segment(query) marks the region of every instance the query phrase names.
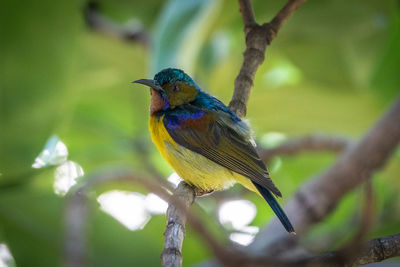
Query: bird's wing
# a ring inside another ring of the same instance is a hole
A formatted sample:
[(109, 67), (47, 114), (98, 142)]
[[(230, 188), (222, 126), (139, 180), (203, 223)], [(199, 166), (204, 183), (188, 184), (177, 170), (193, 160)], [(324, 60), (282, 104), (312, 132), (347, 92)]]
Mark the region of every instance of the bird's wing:
[(172, 138), (175, 142), (184, 147), (202, 155), (216, 163), (221, 165), (232, 171), (242, 175), (261, 186), (272, 191), (276, 196), (281, 196), (280, 192), (273, 183), (264, 164), (261, 160), (250, 140), (250, 137), (245, 137), (240, 129), (235, 130), (234, 122), (230, 123), (225, 114), (219, 111), (194, 108), (191, 111), (183, 110), (181, 112), (177, 111), (165, 115), (163, 121), (165, 127)]

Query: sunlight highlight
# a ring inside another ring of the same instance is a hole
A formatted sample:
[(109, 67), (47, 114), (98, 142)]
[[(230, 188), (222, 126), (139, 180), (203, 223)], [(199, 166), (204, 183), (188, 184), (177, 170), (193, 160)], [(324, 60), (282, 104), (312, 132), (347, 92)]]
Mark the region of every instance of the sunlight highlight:
[(284, 134), (279, 132), (268, 132), (261, 137), (259, 141), (261, 147), (269, 149), (272, 148), (274, 148), (283, 143), (287, 138), (288, 137)]
[(251, 234), (246, 233), (242, 233), (237, 232), (230, 234), (229, 237), (230, 240), (239, 244), (245, 246), (249, 245), (254, 239), (255, 236)]
[(97, 200), (101, 206), (101, 209), (110, 215), (117, 220), (131, 231), (142, 229), (147, 223), (150, 220), (151, 216), (148, 212), (145, 207), (145, 196), (139, 193), (116, 190), (112, 190), (114, 191), (107, 192), (100, 195)]
[(0, 267), (9, 267), (16, 266), (14, 259), (9, 249), (6, 244), (2, 243), (0, 245)]
[(271, 88), (276, 88), (287, 85), (293, 85), (298, 84), (301, 80), (302, 75), (300, 70), (292, 63), (289, 60), (283, 59), (276, 63), (274, 67), (263, 75), (263, 82)]
[(54, 188), (55, 193), (59, 195), (64, 195), (68, 192), (71, 187), (77, 183), (76, 181), (78, 177), (80, 177), (84, 175), (84, 171), (80, 165), (72, 161), (66, 161), (65, 163), (57, 167), (55, 171), (55, 178), (53, 186)]
[(32, 166), (34, 168), (42, 168), (44, 167), (58, 165), (64, 163), (67, 159), (68, 155), (68, 151), (66, 145), (55, 135), (54, 135), (49, 138), (40, 154), (36, 158)]
[(168, 203), (156, 195), (152, 193), (151, 193), (147, 195), (145, 201), (145, 207), (149, 213), (154, 214), (165, 214), (168, 207)]
[(223, 203), (220, 207), (218, 211), (218, 215), (220, 223), (229, 227), (231, 227), (236, 230), (240, 230), (247, 226), (248, 224), (252, 222), (256, 215), (256, 209), (255, 205), (251, 202), (247, 200), (233, 200), (235, 201), (230, 201)]
[(247, 200), (236, 200), (223, 203), (220, 207), (218, 213), (219, 220), (221, 224), (229, 230), (235, 230), (235, 232), (232, 232), (229, 237), (232, 241), (245, 246), (249, 244), (253, 241), (254, 237), (258, 232), (259, 228), (255, 226), (248, 226), (254, 220), (257, 211), (255, 205), (251, 202)]
[(168, 181), (174, 185), (174, 187), (177, 187), (178, 185), (182, 180), (182, 178), (175, 172), (173, 173), (168, 177)]
[(60, 140), (58, 136), (52, 135), (46, 143), (43, 149), (33, 163), (32, 167), (37, 169), (45, 167), (54, 166), (59, 166), (55, 169), (54, 178), (54, 182), (53, 187), (56, 194), (63, 196), (68, 192), (71, 187), (77, 183), (77, 178), (83, 176), (84, 172), (81, 166), (77, 163), (72, 161), (68, 161), (68, 150), (65, 144)]

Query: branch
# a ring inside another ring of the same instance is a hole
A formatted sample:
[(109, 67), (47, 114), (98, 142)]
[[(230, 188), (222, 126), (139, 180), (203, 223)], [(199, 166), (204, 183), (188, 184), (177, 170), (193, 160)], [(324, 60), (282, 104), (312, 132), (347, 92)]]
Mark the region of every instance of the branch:
[[(333, 211), (335, 207), (342, 197), (357, 186), (371, 177), (375, 171), (382, 167), (387, 161), (400, 141), (400, 96), (390, 109), (362, 139), (356, 144), (348, 148), (337, 161), (337, 162), (321, 174), (304, 185), (288, 203), (285, 208), (286, 212), (294, 225), (298, 235), (302, 235), (314, 224), (320, 221)], [(296, 240), (286, 233), (275, 218), (271, 223), (258, 234), (254, 242), (249, 247), (250, 250), (275, 254), (283, 251), (296, 244)]]
[[(186, 215), (181, 213), (175, 206), (169, 205), (166, 215), (167, 221), (167, 226), (163, 236), (165, 236), (164, 249), (161, 255), (162, 266), (182, 266), (182, 246), (185, 235), (185, 231)], [(174, 192), (174, 196), (176, 196), (183, 204), (187, 209), (191, 206), (194, 201), (195, 197), (193, 189), (185, 183), (181, 182), (178, 186)]]
[(242, 15), (242, 18), (244, 23), (245, 29), (248, 28), (252, 27), (256, 23), (253, 10), (252, 4), (250, 0), (239, 0), (240, 11)]
[(119, 25), (110, 19), (106, 17), (99, 12), (99, 4), (96, 2), (89, 2), (86, 6), (84, 10), (84, 18), (86, 23), (90, 28), (100, 32), (106, 35), (111, 37), (121, 39), (130, 42), (136, 42), (146, 47), (150, 47), (150, 38), (148, 33), (142, 28), (138, 26), (134, 27), (124, 27)]
[(87, 266), (86, 257), (87, 253), (86, 244), (86, 224), (89, 210), (88, 205), (88, 193), (94, 186), (111, 181), (133, 181), (141, 184), (148, 189), (162, 188), (161, 186), (149, 180), (142, 179), (127, 171), (111, 171), (93, 175), (93, 176), (87, 178), (86, 182), (71, 189), (66, 199), (66, 204), (64, 216), (65, 225), (64, 248), (63, 255), (64, 265), (68, 267), (80, 267)]
[(394, 257), (400, 256), (400, 234), (393, 235), (374, 239), (367, 242), (363, 247), (362, 253), (360, 253), (358, 257), (350, 264), (348, 266), (354, 266), (364, 265), (369, 263), (378, 262)]
[(274, 34), (272, 37), (271, 42), (276, 35), (281, 27), (293, 14), (302, 4), (306, 2), (306, 0), (289, 0), (287, 3), (272, 20), (269, 24)]
[[(388, 236), (374, 239), (370, 240), (363, 244), (360, 248), (361, 252), (354, 258), (349, 261), (343, 263), (339, 266), (354, 267), (371, 263), (378, 262), (391, 258), (400, 256), (400, 234), (397, 234)], [(328, 252), (317, 256), (309, 260), (311, 262), (328, 263), (337, 263), (336, 259), (340, 256), (340, 251), (335, 251), (331, 252)]]
[(69, 267), (82, 267), (87, 266), (87, 257), (86, 259), (87, 252), (86, 239), (85, 235), (86, 231), (86, 224), (88, 213), (88, 201), (86, 193), (86, 188), (82, 188), (78, 190), (77, 189), (76, 193), (68, 197), (66, 202), (66, 206), (64, 210), (65, 234), (64, 239), (64, 250), (63, 254), (64, 266)]
[(344, 151), (351, 143), (350, 141), (340, 137), (328, 137), (316, 135), (307, 136), (291, 139), (274, 148), (268, 149), (259, 149), (258, 152), (261, 158), (265, 161), (270, 161), (274, 156), (289, 155), (294, 155), (300, 153), (304, 151), (330, 151), (338, 153)]
[(250, 0), (239, 0), (240, 9), (245, 27), (246, 44), (246, 48), (243, 55), (244, 59), (239, 73), (235, 80), (233, 96), (229, 106), (238, 116), (245, 117), (247, 109), (246, 107), (253, 84), (254, 78), (259, 66), (263, 63), (265, 56), (265, 52), (267, 47), (276, 36), (280, 28), (299, 7), (302, 4), (307, 0), (289, 0), (282, 10), (268, 23), (260, 25), (256, 23), (254, 16), (253, 8)]
[[(220, 245), (213, 235), (207, 229), (204, 222), (196, 215), (191, 212), (188, 208), (193, 202), (196, 190), (182, 182), (178, 187), (173, 196), (164, 188), (159, 184), (148, 179), (144, 179), (131, 172), (122, 170), (99, 173), (87, 178), (87, 182), (74, 189), (69, 195), (67, 199), (67, 207), (65, 211), (66, 231), (64, 257), (66, 266), (86, 266), (86, 243), (85, 235), (86, 219), (88, 215), (88, 201), (87, 197), (88, 193), (94, 186), (111, 181), (122, 181), (133, 182), (141, 185), (170, 204), (167, 214), (168, 222), (167, 229), (165, 233), (167, 239), (165, 243), (167, 246), (164, 251), (162, 257), (163, 263), (169, 264), (164, 266), (181, 266), (181, 253), (180, 249), (183, 241), (184, 233), (184, 224), (186, 219), (207, 245), (219, 261), (224, 262), (231, 261), (233, 253)], [(177, 230), (177, 233), (169, 232), (172, 230)], [(171, 239), (178, 238), (177, 242)], [(172, 252), (177, 252), (174, 256)]]
[[(351, 241), (347, 244), (341, 249), (333, 254), (329, 261), (335, 265), (340, 266), (344, 266), (353, 261), (359, 256), (362, 250), (363, 246), (364, 239), (371, 227), (373, 220), (373, 195), (372, 182), (370, 179), (366, 181), (365, 188), (365, 194), (364, 203), (360, 225), (358, 232)], [(322, 254), (322, 258), (324, 258), (324, 254)], [(316, 258), (321, 257), (317, 256)]]

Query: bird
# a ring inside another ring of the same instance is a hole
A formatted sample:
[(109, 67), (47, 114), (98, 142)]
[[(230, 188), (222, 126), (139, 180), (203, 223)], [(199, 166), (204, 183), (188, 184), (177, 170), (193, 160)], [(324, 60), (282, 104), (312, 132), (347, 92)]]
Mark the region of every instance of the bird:
[(249, 190), (257, 193), (267, 201), (287, 232), (295, 234), (295, 230), (287, 216), (277, 201), (276, 197), (282, 197), (281, 193), (270, 178), (267, 168), (257, 153), (252, 131), (247, 121), (243, 120), (219, 100), (202, 90), (189, 75), (179, 68), (166, 68), (157, 73), (153, 79), (140, 79), (132, 82), (150, 87), (151, 96), (150, 109), (149, 128), (153, 142), (163, 157), (181, 178), (188, 184), (204, 193), (226, 189), (236, 183), (240, 183)]

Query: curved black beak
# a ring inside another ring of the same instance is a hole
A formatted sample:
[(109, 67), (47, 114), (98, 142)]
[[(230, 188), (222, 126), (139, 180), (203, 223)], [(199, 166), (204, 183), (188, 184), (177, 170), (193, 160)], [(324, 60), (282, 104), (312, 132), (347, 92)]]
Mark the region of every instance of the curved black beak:
[(140, 79), (132, 82), (133, 83), (137, 83), (145, 85), (150, 87), (158, 91), (164, 91), (164, 89), (159, 85), (158, 84), (155, 80), (149, 79)]

